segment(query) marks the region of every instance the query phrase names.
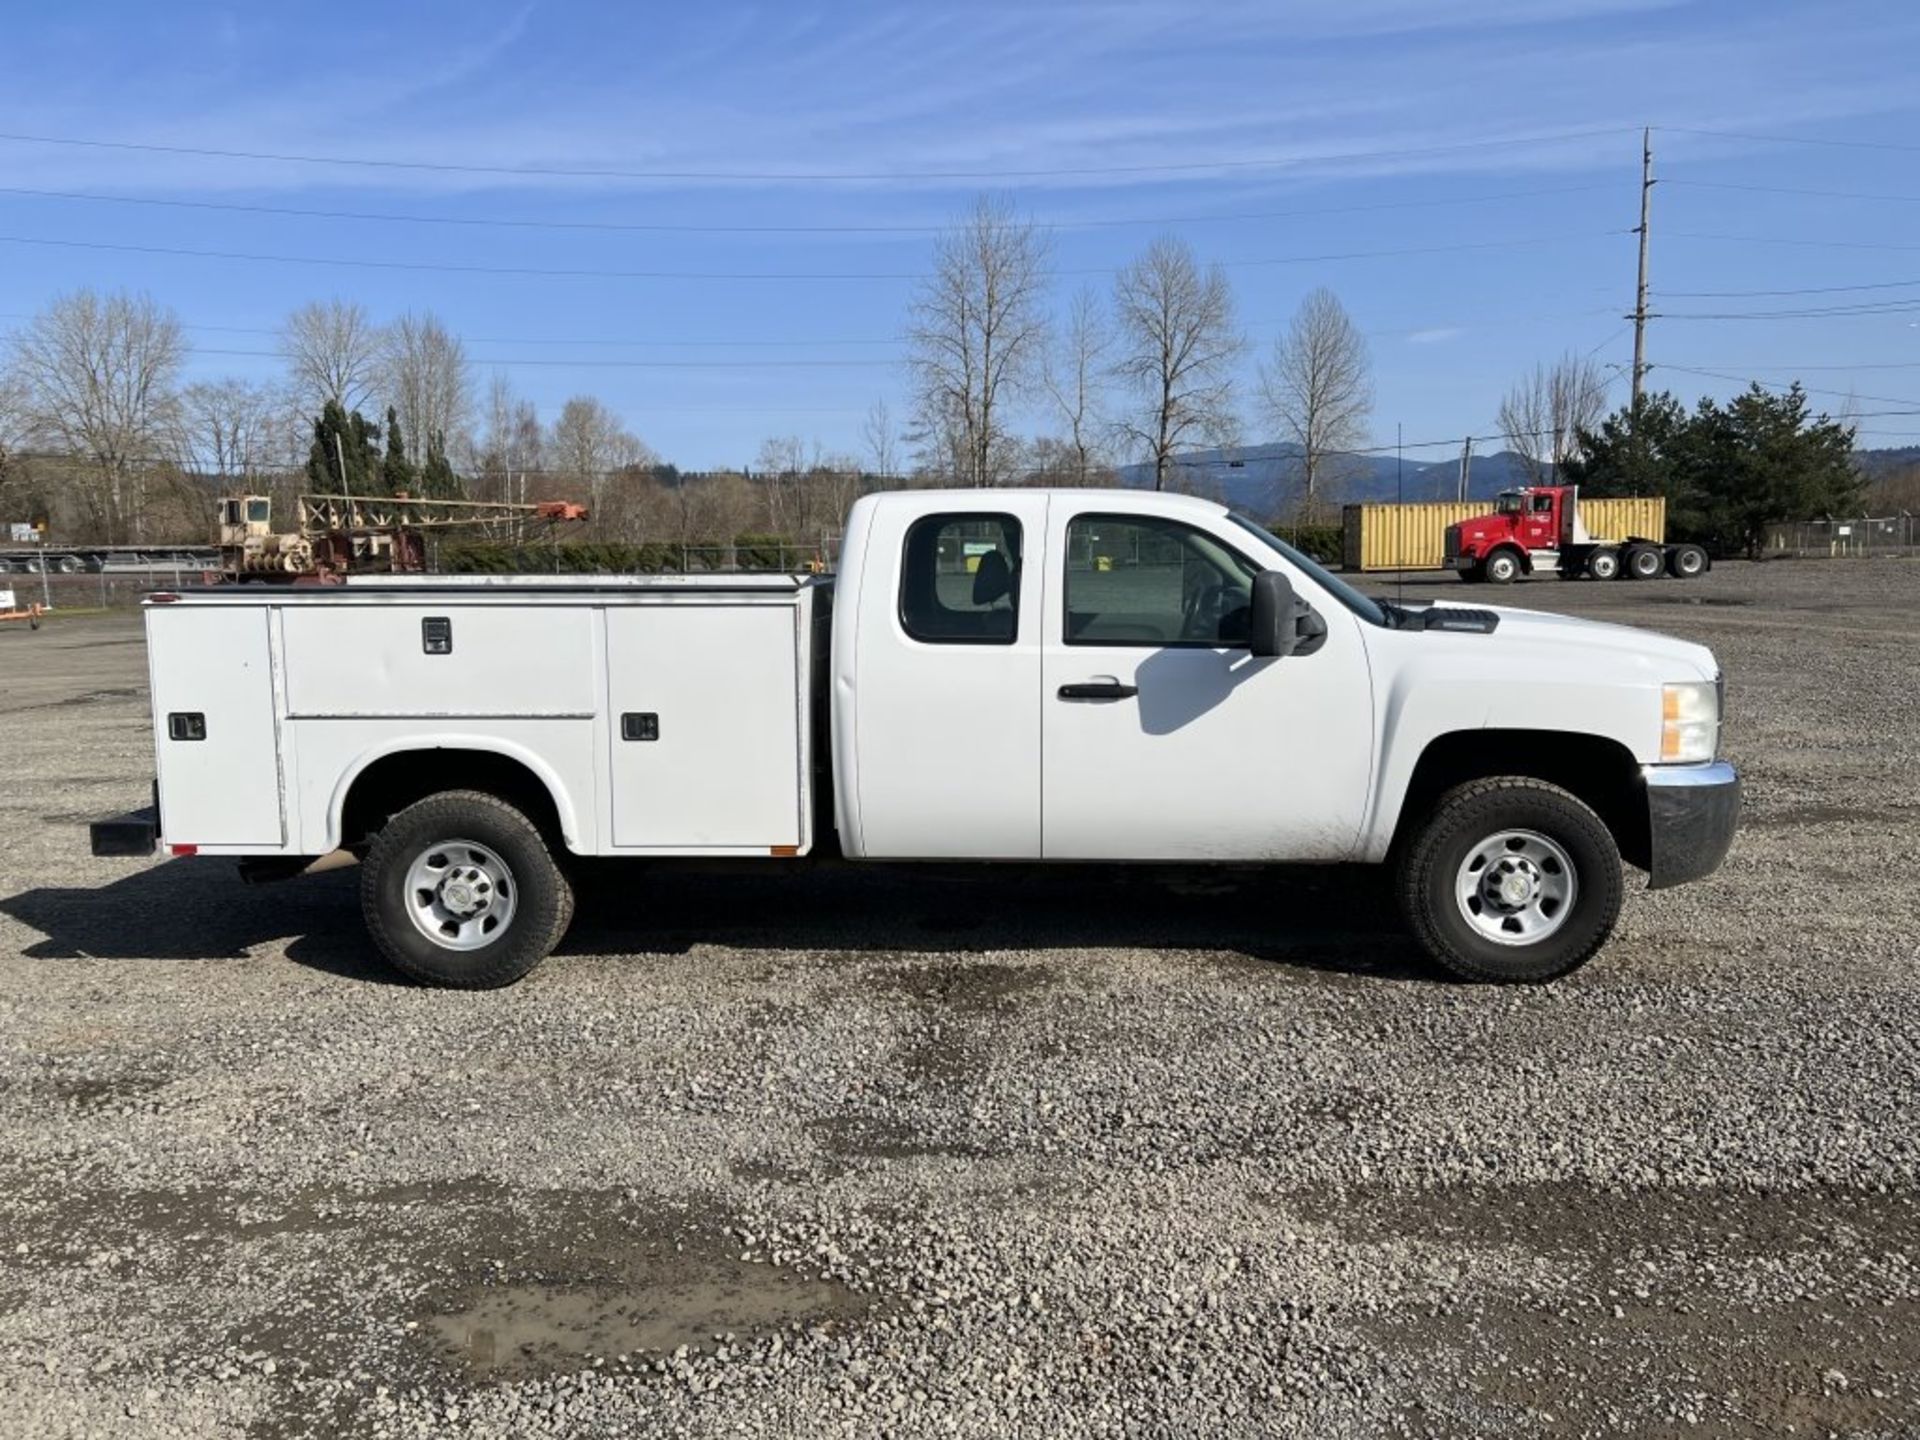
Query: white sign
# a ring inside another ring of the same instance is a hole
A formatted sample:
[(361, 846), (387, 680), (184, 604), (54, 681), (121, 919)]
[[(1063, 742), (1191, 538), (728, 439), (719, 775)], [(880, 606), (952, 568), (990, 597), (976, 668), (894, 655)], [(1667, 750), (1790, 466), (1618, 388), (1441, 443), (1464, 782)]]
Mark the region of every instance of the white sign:
[(35, 543), (37, 536), (35, 528), (31, 523), (11, 522), (9, 526), (9, 537), (10, 543), (21, 544), (28, 544)]
[(11, 611), (18, 608), (14, 591), (10, 588), (0, 588), (0, 612)]
[(1841, 537), (1846, 537), (1852, 535), (1852, 527), (1848, 525), (1837, 526), (1837, 535)]

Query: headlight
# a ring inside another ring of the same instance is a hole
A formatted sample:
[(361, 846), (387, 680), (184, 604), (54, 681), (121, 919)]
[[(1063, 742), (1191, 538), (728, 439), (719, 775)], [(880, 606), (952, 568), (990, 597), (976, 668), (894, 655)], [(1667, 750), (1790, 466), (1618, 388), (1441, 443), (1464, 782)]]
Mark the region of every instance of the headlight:
[(1663, 686), (1663, 709), (1660, 759), (1668, 764), (1712, 761), (1717, 753), (1720, 710), (1717, 682), (1683, 682)]

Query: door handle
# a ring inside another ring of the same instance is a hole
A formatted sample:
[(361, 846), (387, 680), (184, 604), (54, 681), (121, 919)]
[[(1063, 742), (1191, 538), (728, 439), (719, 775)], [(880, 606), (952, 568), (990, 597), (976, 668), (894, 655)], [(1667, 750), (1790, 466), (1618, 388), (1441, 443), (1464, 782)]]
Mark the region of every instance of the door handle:
[(1121, 683), (1113, 678), (1102, 677), (1092, 681), (1065, 684), (1060, 686), (1058, 692), (1059, 698), (1067, 700), (1112, 701), (1135, 697), (1138, 693), (1138, 687)]

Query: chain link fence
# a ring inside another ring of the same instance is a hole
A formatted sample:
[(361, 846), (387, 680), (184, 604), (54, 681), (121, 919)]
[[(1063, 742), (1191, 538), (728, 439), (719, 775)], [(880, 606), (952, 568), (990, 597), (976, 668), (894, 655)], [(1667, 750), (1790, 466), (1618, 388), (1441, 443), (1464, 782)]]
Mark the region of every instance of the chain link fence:
[(1920, 516), (1904, 514), (1894, 516), (1820, 520), (1777, 525), (1769, 532), (1765, 554), (1776, 557), (1822, 558), (1911, 557), (1920, 556)]

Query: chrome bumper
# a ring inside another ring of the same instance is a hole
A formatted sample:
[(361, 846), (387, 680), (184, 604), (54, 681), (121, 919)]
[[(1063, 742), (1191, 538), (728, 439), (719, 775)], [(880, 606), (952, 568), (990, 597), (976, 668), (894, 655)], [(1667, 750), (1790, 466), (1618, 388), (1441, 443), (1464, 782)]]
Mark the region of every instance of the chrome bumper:
[(1703, 764), (1651, 765), (1641, 768), (1648, 806), (1650, 848), (1648, 889), (1665, 888), (1703, 877), (1718, 868), (1730, 848), (1737, 825), (1740, 805), (1740, 783), (1734, 768), (1723, 760)]

